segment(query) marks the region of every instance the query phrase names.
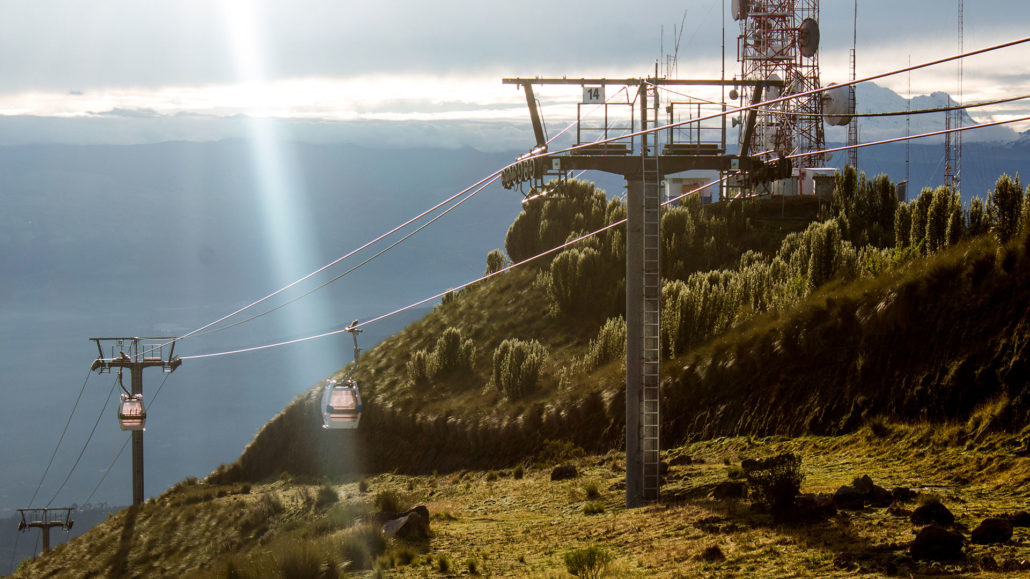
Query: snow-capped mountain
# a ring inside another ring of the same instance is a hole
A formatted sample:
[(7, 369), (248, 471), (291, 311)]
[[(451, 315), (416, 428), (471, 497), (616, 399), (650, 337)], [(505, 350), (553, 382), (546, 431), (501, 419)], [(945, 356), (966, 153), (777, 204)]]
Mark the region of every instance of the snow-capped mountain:
[[(909, 109), (909, 100), (889, 89), (870, 82), (857, 85), (856, 108), (859, 114), (872, 113), (915, 111), (951, 106), (957, 104), (948, 93), (940, 92), (912, 97)], [(906, 118), (911, 119), (908, 133), (913, 135), (943, 130), (945, 126), (945, 112), (879, 117), (859, 117), (859, 141), (868, 142), (906, 135)], [(962, 132), (965, 143), (981, 142), (1010, 142), (1021, 138), (1020, 134), (1005, 125)], [(990, 121), (990, 107), (962, 110), (962, 126), (969, 126), (982, 122)], [(836, 127), (826, 126), (826, 142), (842, 143), (847, 141), (847, 127)], [(944, 136), (921, 138), (918, 143), (943, 142)], [(972, 110), (979, 121), (969, 115)], [(1029, 139), (1024, 133), (1022, 138)]]

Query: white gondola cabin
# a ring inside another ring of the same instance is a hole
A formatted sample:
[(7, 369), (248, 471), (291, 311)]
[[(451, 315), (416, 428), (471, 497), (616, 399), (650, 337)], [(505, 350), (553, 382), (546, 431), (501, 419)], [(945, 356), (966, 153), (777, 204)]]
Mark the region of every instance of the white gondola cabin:
[(328, 378), (322, 397), (323, 429), (356, 429), (359, 424), (362, 409), (362, 405), (357, 383), (350, 379), (340, 382)]
[(121, 430), (134, 431), (140, 431), (145, 428), (146, 414), (141, 394), (132, 395), (122, 394), (118, 410), (118, 419)]

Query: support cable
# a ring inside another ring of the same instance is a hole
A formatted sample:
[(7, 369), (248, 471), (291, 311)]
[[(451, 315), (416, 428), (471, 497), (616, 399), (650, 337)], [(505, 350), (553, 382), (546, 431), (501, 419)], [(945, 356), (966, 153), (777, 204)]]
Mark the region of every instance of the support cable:
[(79, 393), (53, 452), (52, 453), (44, 472), (29, 502), (30, 507), (33, 504), (48, 473), (52, 465), (59, 448), (66, 434), (71, 421), (84, 392), (87, 384), (92, 373), (92, 366), (88, 371)]
[(107, 408), (107, 405), (114, 391), (116, 386), (120, 385), (120, 379), (115, 379), (110, 389), (108, 394), (105, 398), (99, 414), (77, 457), (64, 480), (55, 492), (52, 498), (46, 503), (45, 507), (49, 507), (61, 492), (74, 472), (91, 440)]
[(908, 66), (904, 68), (878, 73), (867, 77), (829, 86), (817, 88), (749, 105), (745, 105), (718, 113), (671, 123), (651, 128), (645, 128), (638, 131), (587, 144), (582, 144), (551, 152), (544, 152), (527, 158), (549, 157), (558, 154), (576, 151), (597, 144), (604, 144), (637, 137), (651, 133), (687, 125), (763, 107), (792, 99), (805, 97), (835, 89), (839, 87), (851, 86), (910, 71), (929, 67), (1002, 49), (1011, 47), (1030, 42), (1030, 37), (1025, 37), (1020, 39), (926, 62)]
[[(594, 143), (578, 145), (551, 152), (543, 152), (526, 158), (540, 158), (552, 156), (561, 153), (573, 151), (599, 143), (605, 143), (618, 141), (685, 125), (761, 107), (795, 98), (799, 98), (824, 92), (840, 86), (850, 86), (863, 82), (867, 82), (881, 78), (936, 65), (1030, 42), (1030, 37), (1024, 38), (926, 62), (908, 66), (904, 68), (880, 73), (829, 87), (822, 87), (799, 93), (785, 96), (752, 105), (747, 105), (715, 114), (640, 130), (616, 137), (598, 140)], [(194, 359), (241, 353), (288, 345), (338, 334), (346, 330), (338, 330), (312, 336), (270, 344), (217, 353), (188, 356), (183, 356), (182, 359)], [(447, 292), (443, 292), (396, 311), (378, 317), (358, 325), (358, 327), (371, 323), (423, 304), (443, 296)], [(1020, 118), (992, 123), (963, 127), (963, 130), (970, 128), (977, 128), (1027, 120)], [(944, 133), (940, 132), (896, 139), (903, 140), (910, 138), (920, 138)], [(823, 151), (806, 152), (805, 156), (842, 149), (837, 148)], [(492, 274), (506, 271), (514, 266), (510, 266)], [(460, 289), (476, 282), (471, 282), (458, 288), (452, 289)], [(869, 144), (861, 144), (851, 147), (870, 146)], [(490, 178), (495, 176), (500, 172), (495, 172)], [(315, 274), (309, 274), (305, 279)], [(882, 141), (875, 144), (883, 144)], [(476, 281), (481, 281), (485, 278)]]
[[(83, 505), (88, 504), (104, 481), (131, 440), (131, 436), (125, 439), (125, 441), (116, 455), (86, 499), (81, 504)], [(171, 373), (166, 373), (163, 379), (145, 409), (149, 410), (157, 398), (168, 379)]]
[[(183, 335), (177, 340), (200, 335), (204, 335), (230, 328), (263, 316), (311, 294), (359, 268), (404, 241), (484, 189), (498, 178), (504, 170), (516, 164), (511, 163), (474, 184), (395, 228), (294, 282), (256, 301), (198, 329)], [(411, 233), (352, 268), (298, 297), (258, 314), (237, 322), (205, 332), (209, 328), (267, 300), (335, 265), (358, 252), (369, 247), (413, 223), (475, 188), (474, 192)], [(548, 145), (579, 124), (579, 120), (571, 122), (562, 130), (547, 140)], [(626, 87), (622, 87), (606, 100), (605, 104), (613, 100), (620, 94), (626, 91)], [(601, 108), (600, 103), (589, 111), (588, 116)]]
[(492, 179), (435, 217), (375, 254), (347, 270), (302, 294), (264, 311), (228, 325), (213, 329), (196, 335), (203, 335), (225, 330), (243, 324), (271, 313), (295, 302), (331, 284), (365, 265), (421, 231), (459, 206), (473, 197), (498, 179), (500, 175), (495, 175)]
[[(182, 360), (211, 358), (252, 352), (305, 342), (340, 334), (344, 332), (371, 324), (415, 308), (442, 297), (449, 292), (460, 290), (516, 268), (625, 223), (624, 219), (576, 238), (546, 251), (456, 287), (418, 301), (409, 305), (375, 317), (348, 328), (326, 332), (315, 335), (268, 344), (212, 353), (181, 356)], [(789, 158), (794, 158), (856, 148), (879, 145), (906, 140), (940, 135), (946, 131), (933, 132), (861, 144), (849, 147), (840, 147), (791, 155)], [(952, 132), (970, 130), (1017, 122), (1030, 121), (1030, 116), (975, 125), (949, 130)], [(711, 182), (701, 187), (664, 202), (663, 206), (722, 181)]]
[[(905, 116), (911, 114), (927, 114), (945, 112), (950, 112), (1007, 103), (1030, 98), (1030, 94), (1019, 96), (967, 104), (942, 107), (918, 109), (909, 111), (896, 111), (872, 113), (856, 113), (849, 116), (859, 118), (891, 117), (896, 116)], [(794, 112), (774, 111), (778, 114), (801, 116), (818, 116), (822, 117), (841, 116), (826, 113), (818, 114), (813, 114)], [(775, 112), (768, 109), (759, 109), (763, 112)]]

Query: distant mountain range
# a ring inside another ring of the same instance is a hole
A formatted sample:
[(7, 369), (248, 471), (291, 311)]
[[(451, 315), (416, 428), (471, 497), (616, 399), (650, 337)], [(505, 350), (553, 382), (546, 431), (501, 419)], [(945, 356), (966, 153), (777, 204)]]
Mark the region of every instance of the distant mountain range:
[[(858, 84), (856, 95), (856, 109), (859, 114), (914, 111), (952, 106), (958, 104), (947, 92), (936, 92), (907, 99), (889, 89), (870, 82)], [(909, 134), (920, 134), (943, 130), (945, 126), (945, 112), (881, 117), (867, 117), (859, 119), (859, 136), (861, 143), (906, 135), (906, 120), (910, 122)], [(962, 132), (963, 143), (980, 143), (985, 142), (1006, 143), (1018, 140), (1022, 135), (1008, 126), (1004, 125)], [(985, 107), (962, 110), (963, 127), (979, 123), (970, 114), (970, 112), (987, 122), (991, 108)], [(847, 140), (847, 127), (827, 127), (826, 133), (828, 142), (843, 143)], [(943, 136), (916, 141), (920, 143), (943, 142)], [(967, 98), (964, 104), (972, 104)]]

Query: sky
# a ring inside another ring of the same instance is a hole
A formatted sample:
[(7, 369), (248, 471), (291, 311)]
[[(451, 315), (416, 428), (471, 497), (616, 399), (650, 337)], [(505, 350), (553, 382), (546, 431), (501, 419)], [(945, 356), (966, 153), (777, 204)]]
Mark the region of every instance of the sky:
[[(271, 274), (253, 294), (239, 296), (239, 306), (295, 279), (305, 263), (323, 264), (352, 247), (320, 247), (312, 217), (338, 218), (316, 204), (304, 206), (305, 175), (282, 141), (342, 142), (382, 146), (438, 146), (508, 152), (528, 149), (533, 142), (524, 94), (500, 80), (507, 77), (641, 77), (651, 75), (680, 37), (676, 77), (717, 78), (722, 72), (722, 26), (726, 26), (726, 76), (735, 75), (738, 26), (729, 16), (729, 0), (660, 0), (641, 2), (526, 0), (520, 2), (293, 0), (175, 0), (1, 0), (0, 5), (0, 145), (52, 143), (128, 144), (249, 138), (246, 167), (255, 167), (252, 215), (236, 218), (260, 232)], [(858, 15), (856, 70), (861, 77), (957, 53), (957, 12), (955, 0), (861, 0)], [(1030, 94), (1030, 43), (966, 62), (962, 97), (967, 101)], [(968, 50), (1025, 37), (1030, 5), (1026, 0), (984, 0), (966, 3), (964, 46)], [(822, 3), (820, 60), (823, 84), (847, 80), (854, 8), (852, 0), (827, 0)], [(953, 64), (877, 81), (903, 95), (921, 95), (940, 91), (957, 92), (957, 66)], [(273, 333), (277, 336), (308, 336), (343, 315), (330, 304), (316, 302), (307, 313), (294, 315)], [(579, 88), (544, 87), (537, 90), (549, 128), (564, 125), (582, 94)], [(340, 353), (329, 347), (289, 358), (314, 377), (297, 380), (298, 392), (340, 366)], [(23, 461), (29, 488), (43, 468), (53, 440), (41, 439), (17, 451), (36, 458)], [(45, 190), (58, 173), (29, 178), (44, 192), (66, 196), (48, 207), (56, 214), (77, 219), (71, 192)], [(977, 121), (1025, 116), (1030, 105), (1017, 103), (972, 112)], [(254, 432), (247, 430), (218, 460), (231, 461)], [(81, 367), (75, 366), (58, 381), (73, 390), (81, 383)], [(17, 303), (4, 313), (35, 323), (35, 314)], [(13, 203), (11, 179), (0, 179), (0, 203)], [(92, 328), (104, 312), (84, 309), (82, 326)], [(80, 190), (106, 189), (111, 183), (86, 179)], [(199, 390), (204, 384), (197, 372), (183, 379)], [(21, 340), (19, 330), (9, 328), (0, 339)], [(5, 375), (7, 403), (17, 380)], [(359, 211), (339, 211), (339, 219), (358, 219)], [(31, 388), (42, 405), (47, 388)], [(517, 195), (510, 193), (511, 211), (518, 212)], [(105, 454), (103, 463), (87, 465), (102, 471), (110, 462)], [(199, 188), (208, 182), (179, 175)], [(150, 439), (182, 442), (182, 435)], [(233, 172), (220, 168), (206, 179)], [(57, 395), (62, 402), (75, 395), (74, 391)], [(272, 400), (272, 415), (284, 404)], [(19, 204), (0, 206), (12, 214)]]
[[(717, 77), (721, 74), (722, 28), (725, 19), (727, 75), (740, 70), (735, 58), (738, 24), (728, 16), (730, 0), (662, 0), (640, 4), (614, 1), (412, 2), (185, 0), (174, 2), (37, 0), (0, 2), (0, 144), (54, 140), (131, 143), (181, 139), (210, 140), (238, 134), (240, 117), (286, 118), (312, 135), (332, 138), (332, 128), (351, 127), (353, 138), (376, 140), (393, 137), (428, 142), (441, 137), (445, 145), (489, 147), (501, 126), (520, 126), (520, 137), (528, 128), (524, 96), (514, 86), (501, 85), (501, 78), (514, 76), (637, 77), (653, 74), (656, 60), (667, 61), (679, 32), (678, 77)], [(859, 3), (856, 66), (859, 77), (957, 53), (957, 2), (949, 0), (863, 0)], [(1030, 48), (1028, 44), (966, 61), (962, 94), (966, 101), (1030, 93)], [(967, 50), (1024, 37), (1030, 4), (1022, 0), (982, 0), (965, 4), (964, 45)], [(847, 79), (855, 4), (847, 0), (822, 2), (820, 60), (823, 84)], [(958, 93), (957, 65), (952, 64), (878, 81), (903, 95), (941, 91)], [(546, 120), (561, 121), (579, 89), (539, 90)], [(1025, 114), (1026, 103), (975, 112), (974, 119), (1000, 119)], [(464, 136), (433, 131), (433, 127), (462, 127)]]

